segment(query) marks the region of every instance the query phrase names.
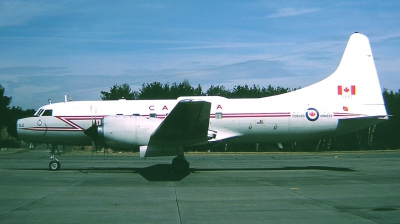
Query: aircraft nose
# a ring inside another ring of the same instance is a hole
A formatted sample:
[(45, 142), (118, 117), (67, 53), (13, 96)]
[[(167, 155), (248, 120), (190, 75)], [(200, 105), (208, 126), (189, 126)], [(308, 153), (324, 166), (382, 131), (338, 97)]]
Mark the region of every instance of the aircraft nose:
[(17, 120), (16, 120), (12, 122), (8, 125), (7, 130), (8, 134), (13, 137), (16, 138), (18, 138), (17, 127)]

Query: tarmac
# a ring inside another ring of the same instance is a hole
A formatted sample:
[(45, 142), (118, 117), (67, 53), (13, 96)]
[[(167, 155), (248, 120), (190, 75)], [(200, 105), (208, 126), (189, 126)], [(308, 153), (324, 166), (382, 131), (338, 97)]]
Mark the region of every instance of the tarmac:
[(176, 174), (171, 171), (171, 157), (151, 158), (144, 159), (134, 156), (97, 155), (93, 156), (62, 155), (57, 157), (61, 163), (61, 171), (48, 171), (49, 153), (44, 150), (32, 150), (15, 154), (0, 153), (0, 223), (178, 223), (347, 223), (400, 223), (400, 151), (337, 153), (300, 153), (220, 154), (188, 154), (187, 159), (191, 164), (190, 172), (185, 174)]

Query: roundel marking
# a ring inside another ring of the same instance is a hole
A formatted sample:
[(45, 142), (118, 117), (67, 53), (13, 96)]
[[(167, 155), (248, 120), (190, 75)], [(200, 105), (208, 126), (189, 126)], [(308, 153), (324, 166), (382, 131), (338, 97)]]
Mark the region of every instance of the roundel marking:
[(40, 118), (37, 123), (38, 126), (41, 126), (42, 124), (42, 120)]
[(305, 114), (307, 119), (310, 121), (315, 121), (319, 118), (319, 114), (318, 110), (317, 110), (314, 108), (308, 108), (306, 114)]

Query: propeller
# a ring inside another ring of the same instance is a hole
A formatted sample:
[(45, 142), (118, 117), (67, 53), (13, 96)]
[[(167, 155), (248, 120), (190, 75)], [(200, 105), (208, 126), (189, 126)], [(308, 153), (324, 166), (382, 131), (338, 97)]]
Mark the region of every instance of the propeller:
[[(93, 120), (93, 116), (92, 105), (90, 109), (92, 113), (92, 125), (88, 129), (84, 130), (84, 134), (85, 134), (90, 137), (91, 137), (92, 141), (92, 157), (95, 151), (97, 154), (98, 149), (98, 145), (99, 147), (101, 141), (100, 138), (98, 131), (98, 127), (99, 127), (96, 116), (97, 116), (97, 110), (96, 108), (94, 118)], [(105, 155), (105, 152), (104, 153)]]
[(84, 134), (85, 134), (90, 137), (91, 137), (92, 141), (92, 157), (95, 150), (97, 153), (98, 145), (98, 140), (99, 138), (97, 128), (98, 130), (98, 125), (94, 122), (92, 122), (92, 126), (89, 128), (85, 130), (84, 129)]

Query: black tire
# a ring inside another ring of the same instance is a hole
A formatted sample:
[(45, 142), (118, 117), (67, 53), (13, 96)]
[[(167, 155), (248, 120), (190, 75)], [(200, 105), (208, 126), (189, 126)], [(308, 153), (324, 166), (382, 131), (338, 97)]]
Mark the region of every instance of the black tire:
[(57, 161), (51, 161), (49, 164), (49, 169), (52, 171), (58, 171), (60, 168), (60, 163)]
[(183, 170), (185, 173), (189, 171), (189, 168), (190, 164), (187, 160), (183, 160), (183, 162), (182, 166)]
[(183, 174), (188, 172), (189, 170), (190, 163), (186, 160), (184, 158), (176, 157), (175, 157), (172, 162), (172, 168), (174, 172), (174, 173)]

